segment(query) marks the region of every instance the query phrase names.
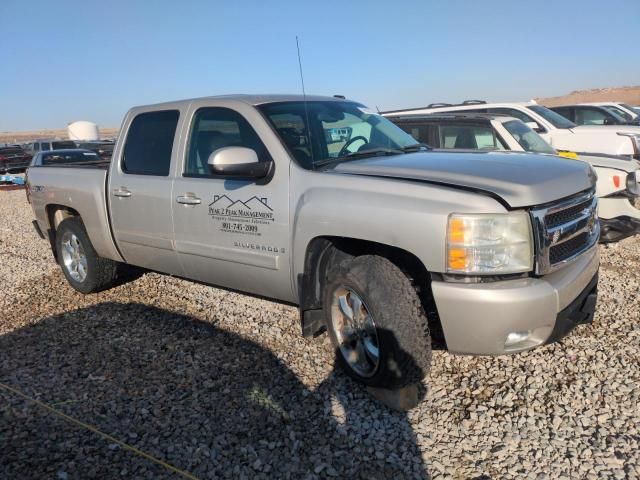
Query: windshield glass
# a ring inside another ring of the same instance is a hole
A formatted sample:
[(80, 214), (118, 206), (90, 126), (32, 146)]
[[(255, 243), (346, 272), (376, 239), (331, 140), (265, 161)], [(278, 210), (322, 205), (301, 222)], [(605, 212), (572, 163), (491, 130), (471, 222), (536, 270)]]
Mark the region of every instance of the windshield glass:
[(388, 154), (398, 154), (403, 153), (400, 149), (419, 143), (415, 139), (384, 117), (357, 103), (337, 101), (306, 101), (287, 102), (266, 104), (258, 107), (266, 116), (299, 164), (305, 169), (315, 169), (324, 164), (345, 161), (356, 156), (366, 156), (368, 151), (373, 155), (377, 152)]
[(551, 154), (558, 154), (543, 138), (521, 121), (517, 120), (512, 120), (504, 123), (503, 124), (505, 128), (523, 148), (525, 151), (529, 152)]
[(543, 106), (539, 105), (530, 105), (526, 107), (536, 113), (542, 117), (556, 128), (567, 129), (577, 127), (574, 123), (564, 117), (553, 111)]
[(632, 115), (626, 112), (618, 107), (611, 105), (604, 105), (603, 108), (604, 108), (612, 114), (618, 119), (622, 121), (629, 121), (633, 119)]
[(42, 165), (47, 165), (62, 164), (82, 162), (90, 162), (99, 160), (98, 155), (94, 152), (85, 151), (63, 152), (52, 151), (51, 153), (42, 154)]
[[(637, 109), (630, 105), (625, 103), (620, 103), (619, 105), (630, 112), (631, 112), (637, 116)], [(634, 116), (633, 118), (635, 118)]]

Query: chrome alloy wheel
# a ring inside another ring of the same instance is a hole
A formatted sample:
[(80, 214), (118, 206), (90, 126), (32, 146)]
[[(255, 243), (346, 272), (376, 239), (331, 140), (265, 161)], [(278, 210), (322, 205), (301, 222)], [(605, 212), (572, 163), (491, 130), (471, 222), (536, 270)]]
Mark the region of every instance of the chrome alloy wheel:
[(359, 295), (349, 287), (338, 287), (333, 294), (331, 308), (331, 317), (332, 327), (338, 342), (340, 352), (347, 363), (357, 374), (363, 377), (371, 377), (376, 373), (379, 363), (379, 344), (374, 321), (367, 307)]
[(87, 275), (87, 259), (82, 244), (76, 235), (66, 230), (63, 235), (61, 242), (62, 246), (62, 258), (64, 266), (68, 273), (76, 282), (83, 282)]

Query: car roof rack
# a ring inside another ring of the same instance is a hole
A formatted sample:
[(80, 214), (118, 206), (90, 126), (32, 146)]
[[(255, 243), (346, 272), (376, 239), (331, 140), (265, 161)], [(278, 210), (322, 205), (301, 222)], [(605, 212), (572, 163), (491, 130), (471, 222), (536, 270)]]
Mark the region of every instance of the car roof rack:
[(457, 104), (445, 103), (444, 102), (432, 103), (424, 107), (417, 107), (385, 111), (379, 113), (386, 114), (392, 114), (396, 113), (413, 111), (444, 107), (453, 107), (471, 105), (480, 105), (488, 103), (482, 100), (476, 100), (472, 99), (470, 100), (466, 100), (461, 103)]
[(452, 119), (465, 119), (469, 120), (480, 119), (490, 119), (495, 118), (510, 117), (510, 115), (501, 113), (462, 112), (450, 111), (452, 112), (441, 112), (418, 114), (409, 114), (405, 115), (401, 114), (394, 115), (390, 115), (390, 117), (397, 121), (413, 121), (423, 119), (423, 120)]

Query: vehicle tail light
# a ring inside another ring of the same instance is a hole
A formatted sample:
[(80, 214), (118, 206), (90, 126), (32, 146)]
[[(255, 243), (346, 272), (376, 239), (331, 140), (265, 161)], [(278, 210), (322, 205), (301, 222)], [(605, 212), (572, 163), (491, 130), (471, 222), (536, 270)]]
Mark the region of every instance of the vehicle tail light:
[(7, 159), (8, 158), (2, 155), (0, 155), (0, 161), (6, 161)]

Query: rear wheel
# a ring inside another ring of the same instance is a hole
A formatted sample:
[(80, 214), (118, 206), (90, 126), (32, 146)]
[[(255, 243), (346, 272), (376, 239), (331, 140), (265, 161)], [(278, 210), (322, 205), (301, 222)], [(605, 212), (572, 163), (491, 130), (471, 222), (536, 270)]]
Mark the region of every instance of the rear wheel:
[(336, 351), (337, 360), (350, 376), (366, 385), (391, 389), (398, 388), (420, 381), (429, 371), (431, 362), (431, 342), (427, 319), (418, 295), (410, 280), (399, 268), (386, 258), (371, 255), (367, 255), (342, 261), (330, 270), (324, 292), (324, 302), (325, 320), (328, 332)]
[(61, 222), (56, 232), (56, 247), (58, 260), (67, 281), (73, 288), (85, 294), (99, 291), (109, 287), (116, 280), (117, 268), (117, 262), (99, 257), (92, 246), (80, 217), (70, 217)]

